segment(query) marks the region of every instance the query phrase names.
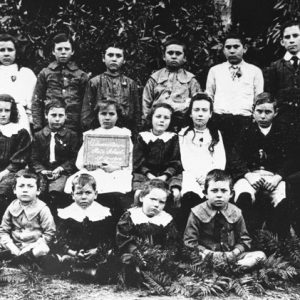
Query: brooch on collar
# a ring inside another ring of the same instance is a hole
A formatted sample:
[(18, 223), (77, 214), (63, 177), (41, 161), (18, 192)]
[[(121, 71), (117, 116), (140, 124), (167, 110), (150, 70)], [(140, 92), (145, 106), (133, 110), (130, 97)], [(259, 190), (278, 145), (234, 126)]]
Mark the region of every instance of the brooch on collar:
[(12, 82), (15, 82), (17, 78), (15, 75), (12, 75), (11, 78)]

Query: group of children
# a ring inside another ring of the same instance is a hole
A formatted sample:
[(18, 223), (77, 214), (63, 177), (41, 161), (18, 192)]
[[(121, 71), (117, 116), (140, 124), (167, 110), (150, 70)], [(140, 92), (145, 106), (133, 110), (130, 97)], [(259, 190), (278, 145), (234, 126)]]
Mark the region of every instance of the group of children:
[[(245, 267), (254, 265), (266, 257), (260, 252), (248, 253), (251, 241), (245, 223), (250, 229), (250, 233), (263, 226), (284, 238), (288, 235), (291, 222), (296, 232), (300, 232), (298, 217), (290, 214), (291, 203), (298, 207), (295, 199), (288, 199), (286, 179), (299, 170), (297, 151), (299, 144), (296, 138), (299, 124), (297, 120), (300, 47), (300, 24), (289, 23), (282, 26), (282, 45), (288, 50), (283, 62), (273, 64), (268, 72), (266, 89), (273, 93), (264, 92), (264, 76), (259, 68), (244, 61), (243, 57), (247, 50), (242, 38), (234, 33), (225, 38), (223, 51), (227, 62), (211, 68), (207, 77), (206, 93), (202, 92), (195, 76), (183, 68), (186, 58), (186, 46), (178, 40), (169, 39), (164, 46), (164, 58), (166, 67), (152, 74), (144, 89), (141, 103), (136, 82), (122, 74), (121, 68), (125, 61), (123, 49), (115, 45), (107, 47), (103, 56), (107, 71), (91, 79), (73, 62), (74, 44), (66, 34), (54, 36), (52, 52), (56, 60), (41, 71), (37, 79), (29, 69), (23, 68), (17, 60), (17, 42), (11, 35), (0, 35), (0, 74), (9, 84), (1, 86), (0, 103), (0, 214), (4, 213), (0, 230), (0, 243), (12, 256), (35, 260), (41, 265), (80, 268), (88, 268), (91, 274), (102, 279), (104, 263), (115, 248), (123, 264), (129, 264), (135, 255), (142, 256), (135, 239), (146, 238), (153, 243), (166, 244), (170, 236), (182, 236), (186, 247), (198, 250), (202, 258), (211, 253), (219, 259), (234, 261)], [(129, 141), (127, 167), (103, 160), (100, 165), (86, 164), (87, 148), (81, 140), (92, 135), (127, 137)], [(299, 175), (295, 174), (289, 186), (291, 195), (295, 194)], [(242, 209), (246, 222), (239, 210), (229, 199)], [(267, 87), (278, 88), (277, 93)], [(280, 97), (288, 91), (289, 97)], [(230, 172), (234, 180), (226, 173), (225, 169)]]

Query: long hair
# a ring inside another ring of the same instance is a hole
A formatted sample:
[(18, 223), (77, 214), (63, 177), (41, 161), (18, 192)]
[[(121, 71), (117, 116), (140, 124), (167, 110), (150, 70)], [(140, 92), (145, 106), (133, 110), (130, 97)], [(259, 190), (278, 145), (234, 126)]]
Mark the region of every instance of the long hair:
[(115, 106), (117, 114), (117, 119), (116, 126), (122, 127), (124, 123), (123, 119), (124, 119), (122, 111), (120, 105), (115, 101), (111, 99), (104, 99), (100, 102), (98, 102), (95, 108), (94, 113), (94, 117), (91, 126), (92, 129), (95, 129), (100, 127), (99, 118), (98, 120), (98, 115), (101, 110), (106, 109), (110, 106)]
[[(213, 113), (213, 100), (205, 93), (196, 93), (192, 98), (188, 109), (186, 113), (187, 124), (188, 124), (187, 128), (184, 133), (185, 136), (189, 131), (193, 131), (194, 135), (193, 139), (195, 138), (196, 132), (195, 134), (194, 124), (192, 119), (190, 115), (192, 111), (194, 102), (197, 101), (205, 101), (209, 102), (210, 108), (211, 113)], [(218, 130), (213, 124), (210, 119), (208, 121), (206, 126), (212, 138), (212, 140), (208, 148), (210, 152), (214, 152), (214, 147), (219, 141), (219, 134)]]
[(11, 103), (11, 109), (10, 122), (14, 123), (18, 123), (19, 117), (19, 115), (16, 103), (13, 97), (7, 94), (0, 94), (0, 102), (6, 102)]
[(173, 131), (174, 127), (174, 117), (173, 119), (174, 110), (171, 105), (167, 104), (169, 103), (160, 102), (160, 103), (155, 104), (151, 109), (146, 119), (145, 126), (144, 125), (145, 130), (151, 130), (152, 128), (152, 119), (155, 112), (158, 108), (164, 108), (168, 109), (171, 113), (171, 118), (169, 126), (167, 129), (167, 131)]
[(15, 62), (17, 65), (19, 70), (21, 68), (20, 64), (21, 62), (20, 53), (20, 49), (18, 40), (13, 36), (9, 34), (3, 33), (4, 34), (0, 34), (0, 42), (12, 42), (14, 45), (16, 52)]

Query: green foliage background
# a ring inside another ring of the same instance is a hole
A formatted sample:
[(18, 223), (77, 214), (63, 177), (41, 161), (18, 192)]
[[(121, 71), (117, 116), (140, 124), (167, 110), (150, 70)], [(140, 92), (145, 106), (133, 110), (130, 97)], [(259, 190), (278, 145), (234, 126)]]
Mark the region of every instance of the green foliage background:
[[(36, 74), (53, 59), (51, 52), (51, 38), (57, 33), (62, 31), (71, 34), (77, 44), (75, 59), (84, 70), (94, 75), (101, 73), (105, 69), (102, 60), (102, 52), (109, 44), (116, 43), (126, 47), (126, 62), (124, 69), (126, 74), (136, 80), (142, 87), (152, 72), (164, 66), (162, 59), (162, 43), (170, 36), (179, 37), (185, 40), (188, 46), (188, 62), (186, 68), (195, 74), (204, 88), (207, 73), (210, 66), (220, 62), (223, 58), (221, 52), (221, 43), (226, 31), (222, 25), (219, 11), (215, 8), (215, 0), (51, 0), (0, 0), (0, 32), (8, 32), (18, 37), (21, 46), (22, 64), (31, 68)], [(279, 28), (281, 23), (290, 18), (300, 18), (299, 0), (276, 0), (273, 9), (274, 20), (256, 36), (252, 36), (247, 39), (250, 48), (246, 60), (264, 67), (280, 53), (279, 38)], [(238, 29), (243, 32), (243, 27)]]

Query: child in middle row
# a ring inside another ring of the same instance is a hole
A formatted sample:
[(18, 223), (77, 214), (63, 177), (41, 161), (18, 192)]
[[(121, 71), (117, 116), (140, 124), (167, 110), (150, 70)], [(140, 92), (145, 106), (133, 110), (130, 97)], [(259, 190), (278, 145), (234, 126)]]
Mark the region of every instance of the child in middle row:
[(141, 190), (144, 183), (155, 178), (168, 182), (175, 201), (180, 201), (181, 177), (182, 169), (179, 146), (178, 137), (175, 133), (170, 131), (172, 127), (173, 109), (168, 103), (159, 103), (152, 108), (147, 120), (148, 122), (149, 131), (141, 132), (138, 136), (133, 151), (133, 191), (135, 191), (135, 198), (137, 199), (138, 195)]
[(133, 147), (130, 139), (131, 133), (129, 129), (119, 127), (116, 125), (122, 114), (117, 103), (111, 100), (104, 102), (99, 102), (97, 105), (95, 114), (97, 115), (99, 121), (94, 124), (95, 128), (85, 132), (84, 131), (83, 136), (87, 135), (118, 136), (128, 137), (129, 141), (129, 150), (128, 152), (129, 162), (127, 167), (121, 167), (115, 164), (103, 161), (101, 166), (85, 165), (84, 159), (86, 150), (83, 143), (77, 155), (76, 165), (79, 171), (68, 178), (65, 187), (65, 193), (71, 193), (72, 180), (79, 174), (86, 173), (95, 177), (97, 185), (97, 192), (102, 196), (98, 198), (102, 204), (116, 210), (118, 215), (122, 213), (121, 211), (129, 206), (130, 199), (125, 194), (131, 191), (132, 169), (132, 149)]

